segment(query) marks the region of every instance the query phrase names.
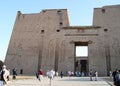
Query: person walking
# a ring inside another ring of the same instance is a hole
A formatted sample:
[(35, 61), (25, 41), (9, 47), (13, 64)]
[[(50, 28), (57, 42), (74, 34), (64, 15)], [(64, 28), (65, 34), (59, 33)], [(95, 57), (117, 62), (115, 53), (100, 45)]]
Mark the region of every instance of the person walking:
[(120, 70), (118, 71), (117, 72), (115, 76), (115, 83), (114, 81), (115, 86), (120, 86)]
[(7, 78), (8, 74), (7, 75), (8, 70), (7, 70), (5, 65), (3, 65), (1, 72), (1, 81), (3, 82), (3, 86), (6, 86), (7, 82)]
[(113, 81), (115, 85), (116, 77), (117, 72), (118, 74), (118, 70), (117, 68), (114, 72), (113, 70), (112, 77), (113, 75)]
[(36, 71), (36, 78), (39, 79), (39, 71)]
[(59, 74), (57, 70), (55, 73), (55, 74), (57, 78)]
[(89, 73), (90, 79), (91, 82), (92, 80), (92, 68)]
[(95, 81), (99, 80), (98, 79), (98, 73), (99, 72), (95, 71)]
[(69, 80), (72, 74), (71, 71), (68, 71), (68, 74)]
[(51, 80), (53, 79), (54, 75), (54, 71), (52, 70), (51, 69), (48, 73), (48, 77), (50, 80), (50, 86), (51, 86)]
[(15, 67), (12, 71), (14, 81), (16, 79), (17, 73), (17, 69)]
[(109, 71), (109, 75), (111, 79), (112, 77), (112, 71)]
[(40, 82), (43, 77), (43, 72), (41, 68), (39, 71), (39, 80)]

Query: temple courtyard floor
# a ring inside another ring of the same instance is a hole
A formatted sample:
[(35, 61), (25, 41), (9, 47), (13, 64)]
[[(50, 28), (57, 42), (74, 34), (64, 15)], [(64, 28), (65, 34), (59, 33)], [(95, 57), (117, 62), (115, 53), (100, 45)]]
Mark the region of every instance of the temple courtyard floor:
[(94, 76), (92, 79), (94, 80), (90, 81), (90, 77), (69, 77), (71, 78), (67, 77), (59, 78), (61, 77), (55, 77), (54, 79), (50, 80), (49, 78), (45, 77), (44, 76), (40, 82), (38, 79), (37, 80), (35, 76), (17, 76), (17, 79), (15, 80), (10, 79), (10, 81), (8, 81), (6, 86), (114, 86), (112, 80), (112, 78), (108, 77), (99, 77), (97, 81), (96, 82)]

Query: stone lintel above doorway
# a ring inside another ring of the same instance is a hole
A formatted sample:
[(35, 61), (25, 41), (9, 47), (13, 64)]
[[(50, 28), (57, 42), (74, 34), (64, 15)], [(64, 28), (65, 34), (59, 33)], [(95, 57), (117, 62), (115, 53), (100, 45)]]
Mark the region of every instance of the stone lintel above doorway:
[(75, 44), (77, 47), (77, 45), (84, 46), (88, 46), (88, 44), (92, 44), (94, 42), (92, 40), (84, 41), (72, 41), (74, 40), (70, 41), (71, 44)]

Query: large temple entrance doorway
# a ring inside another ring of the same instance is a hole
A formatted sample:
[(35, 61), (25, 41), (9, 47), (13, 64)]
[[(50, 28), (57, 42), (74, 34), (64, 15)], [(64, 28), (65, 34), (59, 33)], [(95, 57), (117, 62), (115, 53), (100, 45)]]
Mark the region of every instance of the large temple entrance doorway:
[(80, 60), (81, 70), (82, 71), (87, 71), (87, 60)]
[(88, 70), (88, 42), (76, 42), (75, 45), (75, 71), (83, 73), (82, 72), (85, 74), (87, 74)]

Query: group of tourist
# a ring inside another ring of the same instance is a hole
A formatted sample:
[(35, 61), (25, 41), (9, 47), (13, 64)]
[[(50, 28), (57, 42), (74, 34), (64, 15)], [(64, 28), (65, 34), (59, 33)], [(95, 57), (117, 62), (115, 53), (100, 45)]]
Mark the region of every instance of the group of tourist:
[[(53, 79), (55, 75), (58, 76), (58, 72), (55, 72), (52, 68), (51, 70), (47, 70), (46, 75), (47, 78)], [(44, 74), (42, 69), (40, 69), (40, 70), (36, 72), (36, 77), (40, 82), (42, 79)]]
[[(43, 77), (44, 76), (42, 75), (46, 75), (46, 77), (50, 79), (50, 80), (54, 78), (54, 76), (58, 77), (59, 75), (62, 79), (63, 78), (63, 74), (64, 75), (62, 71), (61, 70), (60, 75), (57, 71), (55, 72), (52, 68), (51, 70), (47, 70), (46, 74), (44, 74), (43, 70), (41, 68), (40, 70), (36, 72), (36, 76), (39, 81), (41, 81)], [(4, 64), (1, 71), (0, 69), (0, 76), (1, 74), (0, 79), (1, 80), (4, 86), (6, 85), (8, 80), (9, 80), (10, 70), (7, 70), (5, 65)], [(113, 79), (115, 86), (120, 86), (120, 70), (117, 70), (116, 68), (116, 70), (112, 72), (110, 70), (110, 75), (109, 73), (110, 77), (113, 76)], [(89, 72), (89, 76), (91, 81), (93, 80), (93, 77), (95, 77), (95, 81), (99, 80), (98, 79), (98, 73), (99, 72), (95, 71), (90, 70)], [(75, 72), (75, 75), (74, 72), (70, 71), (68, 71), (66, 72), (68, 77), (70, 78), (72, 76), (76, 75), (77, 77), (78, 74), (82, 76), (84, 76), (84, 72), (82, 75), (82, 72)], [(17, 70), (15, 67), (12, 71), (13, 75), (13, 79), (16, 79), (17, 71)]]
[[(41, 80), (43, 77), (43, 75), (46, 75), (47, 78), (53, 79), (55, 75), (56, 77), (60, 76), (62, 79), (65, 74), (61, 71), (59, 74), (56, 70), (56, 73), (52, 68), (51, 70), (47, 70), (46, 74), (44, 74), (42, 69), (40, 69), (40, 70), (36, 72), (36, 78), (41, 81)], [(69, 78), (72, 76), (74, 76), (74, 72), (72, 71), (67, 71), (66, 74)]]
[(88, 76), (88, 72), (84, 71), (76, 71), (75, 74), (77, 77), (81, 77)]
[[(7, 82), (8, 80), (9, 82), (10, 71), (11, 70), (7, 69), (5, 65), (3, 65), (1, 70), (0, 71), (0, 86), (6, 86)], [(16, 79), (17, 71), (17, 69), (15, 67), (12, 71), (13, 75), (13, 79)]]
[[(56, 70), (56, 73), (52, 68), (51, 70), (47, 70), (46, 74), (43, 73), (42, 69), (40, 69), (40, 70), (36, 72), (36, 78), (41, 81), (41, 80), (43, 77), (43, 75), (46, 75), (47, 78), (53, 79), (55, 75), (56, 77), (60, 76), (62, 79), (64, 75), (65, 74), (61, 71), (59, 74)], [(67, 74), (70, 79), (70, 76), (73, 76), (75, 74), (71, 71), (68, 71)]]
[(92, 77), (95, 76), (95, 81), (99, 80), (98, 79), (98, 73), (99, 72), (95, 71), (90, 70), (89, 74), (90, 78), (90, 81), (93, 81)]
[[(40, 69), (40, 70), (36, 72), (36, 75), (37, 79), (41, 81), (43, 77), (43, 75), (46, 75), (47, 78), (53, 79), (55, 75), (57, 78), (58, 76), (59, 75), (62, 79), (64, 75), (62, 71), (60, 73), (56, 72), (52, 69), (53, 70), (47, 70), (46, 74), (43, 73), (42, 69)], [(67, 71), (65, 75), (67, 75), (69, 78), (70, 80), (70, 77), (76, 75), (77, 77), (79, 73), (79, 76), (83, 77), (84, 76), (90, 76), (90, 80), (93, 81), (93, 77), (95, 77), (95, 81), (99, 80), (98, 79), (98, 73), (99, 72), (90, 70), (89, 74), (85, 74), (84, 72), (78, 72), (78, 71), (74, 73), (75, 72), (69, 71)]]

